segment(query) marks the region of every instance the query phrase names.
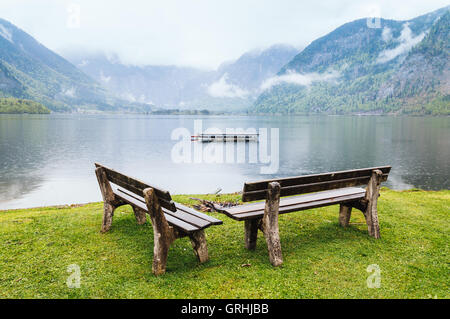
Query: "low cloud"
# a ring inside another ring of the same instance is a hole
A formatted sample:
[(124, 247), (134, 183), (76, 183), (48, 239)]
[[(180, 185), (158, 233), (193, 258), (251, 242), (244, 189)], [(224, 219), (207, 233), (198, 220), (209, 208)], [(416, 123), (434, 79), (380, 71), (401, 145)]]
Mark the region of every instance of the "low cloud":
[(12, 35), (11, 31), (4, 26), (5, 25), (0, 24), (0, 36), (1, 36), (13, 44)]
[(89, 61), (87, 60), (83, 60), (78, 64), (76, 65), (79, 67), (83, 67), (89, 64)]
[(392, 30), (388, 27), (384, 27), (382, 33), (382, 38), (384, 42), (388, 42), (392, 40), (393, 36), (392, 34)]
[(249, 93), (247, 90), (243, 89), (238, 86), (228, 82), (228, 75), (226, 72), (219, 80), (213, 83), (209, 86), (207, 90), (209, 95), (214, 97), (229, 98), (242, 98), (246, 97)]
[(120, 64), (121, 62), (119, 55), (116, 53), (106, 52), (105, 55), (107, 60), (112, 64)]
[(324, 73), (308, 73), (302, 74), (294, 72), (296, 71), (289, 70), (286, 74), (279, 76), (272, 77), (268, 79), (263, 82), (260, 88), (263, 91), (269, 89), (274, 86), (283, 83), (293, 84), (301, 86), (309, 86), (315, 82), (332, 81), (337, 79), (341, 74), (337, 71), (332, 71)]
[(71, 88), (63, 90), (63, 94), (66, 96), (73, 98), (76, 96), (76, 89), (73, 87), (71, 87)]
[(137, 100), (135, 96), (130, 92), (127, 92), (121, 95), (121, 97), (127, 101), (132, 102), (136, 102)]
[[(400, 36), (395, 40), (400, 43), (398, 46), (392, 49), (386, 50), (381, 52), (378, 57), (377, 63), (384, 63), (394, 59), (395, 58), (410, 51), (412, 47), (419, 43), (424, 37), (426, 33), (422, 33), (414, 37), (411, 30), (408, 25), (408, 23), (404, 23)], [(383, 32), (384, 34), (384, 29)]]
[(103, 83), (109, 83), (110, 79), (111, 81), (111, 76), (105, 76), (102, 70), (100, 73), (100, 78)]

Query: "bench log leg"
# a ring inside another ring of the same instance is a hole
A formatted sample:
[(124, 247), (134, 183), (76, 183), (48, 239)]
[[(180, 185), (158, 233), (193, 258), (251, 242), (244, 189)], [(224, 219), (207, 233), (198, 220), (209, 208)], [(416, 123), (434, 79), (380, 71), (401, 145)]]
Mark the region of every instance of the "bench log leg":
[(269, 256), (270, 261), (273, 266), (279, 266), (283, 263), (280, 239), (279, 235), (278, 216), (279, 212), (280, 192), (281, 187), (279, 183), (275, 182), (270, 182), (268, 188), (267, 197), (265, 207), (264, 215), (262, 219), (261, 226), (268, 248)]
[(209, 259), (207, 246), (206, 237), (204, 231), (205, 230), (199, 230), (189, 235), (194, 252), (194, 253), (199, 261), (201, 263), (205, 262)]
[(378, 218), (377, 207), (377, 201), (379, 196), (380, 186), (382, 176), (382, 172), (379, 170), (374, 170), (371, 177), (366, 190), (365, 200), (367, 204), (365, 211), (363, 212), (368, 226), (368, 231), (369, 235), (375, 238), (380, 238), (380, 230)]
[(258, 228), (261, 222), (261, 219), (250, 219), (244, 221), (245, 223), (244, 228), (245, 226), (245, 245), (246, 249), (250, 250), (254, 250), (256, 247), (258, 231)]
[(347, 227), (349, 224), (350, 219), (351, 215), (352, 208), (351, 206), (347, 206), (343, 204), (340, 204), (339, 219), (339, 224), (343, 227)]
[(157, 197), (154, 192), (153, 188), (147, 188), (143, 191), (149, 214), (150, 215), (154, 233), (154, 256), (152, 270), (155, 275), (160, 275), (165, 273), (169, 248), (172, 243), (176, 238), (175, 232), (172, 227), (170, 227), (162, 211)]
[(115, 196), (112, 189), (105, 172), (103, 168), (99, 167), (95, 170), (104, 203), (104, 212), (102, 222), (101, 232), (106, 232), (110, 230), (112, 223), (114, 212), (116, 206), (112, 203), (116, 202)]
[(138, 207), (132, 206), (136, 220), (139, 225), (141, 225), (145, 224), (146, 220), (146, 212)]
[(104, 212), (102, 220), (102, 225), (101, 232), (104, 233), (110, 230), (112, 223), (115, 208), (116, 207), (106, 202), (104, 202)]

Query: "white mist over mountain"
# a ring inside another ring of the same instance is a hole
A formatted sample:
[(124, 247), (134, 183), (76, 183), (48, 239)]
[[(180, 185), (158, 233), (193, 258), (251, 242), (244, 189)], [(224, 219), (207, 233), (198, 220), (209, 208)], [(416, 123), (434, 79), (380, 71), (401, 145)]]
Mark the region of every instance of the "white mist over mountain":
[[(412, 32), (407, 23), (405, 23), (401, 32), (400, 36), (395, 41), (399, 43), (395, 48), (383, 51), (379, 55), (377, 62), (382, 63), (388, 62), (401, 55), (407, 53), (410, 49), (424, 39), (425, 33), (423, 32), (416, 36), (413, 36)], [(383, 30), (382, 36), (384, 41), (388, 42), (392, 39), (392, 35), (391, 35)]]

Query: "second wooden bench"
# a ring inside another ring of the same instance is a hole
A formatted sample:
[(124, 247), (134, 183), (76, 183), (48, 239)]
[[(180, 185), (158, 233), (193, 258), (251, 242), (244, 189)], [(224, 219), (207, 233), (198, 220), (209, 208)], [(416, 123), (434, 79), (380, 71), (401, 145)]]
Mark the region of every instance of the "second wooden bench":
[[(265, 202), (259, 202), (246, 204), (229, 208), (223, 208), (216, 205), (217, 210), (236, 220), (245, 222), (245, 245), (247, 249), (255, 249), (258, 229), (263, 232), (268, 248), (270, 261), (275, 267), (283, 263), (279, 232), (278, 219), (279, 214), (287, 213), (338, 204), (340, 205), (339, 218), (340, 226), (348, 226), (352, 207), (361, 210), (365, 217), (368, 228), (369, 235), (380, 239), (380, 232), (377, 209), (377, 200), (379, 195), (380, 183), (386, 181), (391, 168), (390, 166), (377, 167), (343, 171), (253, 182), (244, 184), (242, 201), (247, 202), (265, 199)], [(366, 184), (366, 188), (356, 187)]]

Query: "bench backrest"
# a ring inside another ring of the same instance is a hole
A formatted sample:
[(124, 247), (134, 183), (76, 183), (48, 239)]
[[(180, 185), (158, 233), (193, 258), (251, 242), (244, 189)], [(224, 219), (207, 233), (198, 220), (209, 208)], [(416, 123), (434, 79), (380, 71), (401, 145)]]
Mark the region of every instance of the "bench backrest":
[(106, 174), (108, 181), (129, 191), (143, 198), (143, 189), (150, 188), (154, 189), (155, 193), (159, 200), (160, 205), (165, 208), (169, 210), (174, 212), (177, 210), (169, 192), (160, 188), (150, 185), (132, 177), (127, 176), (107, 167), (102, 165), (98, 163), (95, 163), (96, 168), (102, 168)]
[(281, 187), (280, 196), (288, 196), (335, 189), (363, 185), (368, 183), (371, 177), (373, 170), (379, 170), (383, 173), (382, 176), (381, 181), (386, 181), (391, 168), (391, 166), (384, 166), (378, 167), (360, 169), (326, 173), (285, 178), (260, 181), (258, 182), (245, 183), (243, 191), (242, 201), (245, 202), (266, 199), (266, 195), (269, 182), (279, 182)]

